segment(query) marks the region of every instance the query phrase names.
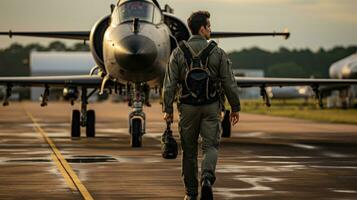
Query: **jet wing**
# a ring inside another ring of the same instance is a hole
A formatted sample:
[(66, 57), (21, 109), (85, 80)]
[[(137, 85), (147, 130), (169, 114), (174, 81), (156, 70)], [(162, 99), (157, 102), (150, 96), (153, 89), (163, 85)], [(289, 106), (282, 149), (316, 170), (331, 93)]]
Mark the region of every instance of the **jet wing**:
[(287, 39), (290, 37), (290, 32), (286, 31), (282, 32), (211, 32), (211, 38), (224, 38), (241, 37), (245, 37), (262, 36), (274, 36), (272, 37), (279, 36), (284, 36), (286, 40)]
[(53, 38), (66, 39), (85, 40), (89, 40), (90, 35), (90, 31), (72, 31), (52, 32), (12, 32), (11, 30), (7, 32), (0, 32), (0, 35), (8, 35), (10, 38), (14, 36), (21, 36), (38, 37)]
[(13, 86), (34, 87), (45, 87), (43, 86), (52, 87), (59, 87), (76, 86), (80, 86), (88, 88), (100, 88), (103, 79), (99, 76), (81, 75), (77, 76), (40, 76), (18, 77), (0, 77), (0, 85), (8, 86), (13, 87)]
[(249, 77), (235, 77), (236, 80), (239, 87), (258, 87), (279, 86), (281, 87), (286, 86), (310, 86), (314, 87), (325, 86), (348, 86), (352, 84), (357, 84), (357, 79), (324, 79), (292, 78), (271, 78)]
[(266, 90), (266, 87), (273, 86), (278, 86), (282, 87), (287, 86), (310, 86), (313, 90), (317, 99), (318, 97), (320, 107), (324, 107), (323, 106), (322, 98), (326, 92), (326, 87), (330, 86), (337, 87), (335, 86), (343, 87), (347, 87), (353, 84), (357, 84), (357, 79), (315, 79), (293, 78), (270, 78), (248, 77), (235, 77), (238, 86), (243, 88), (246, 87), (260, 87), (261, 93), (266, 105), (269, 107), (271, 105), (269, 97)]

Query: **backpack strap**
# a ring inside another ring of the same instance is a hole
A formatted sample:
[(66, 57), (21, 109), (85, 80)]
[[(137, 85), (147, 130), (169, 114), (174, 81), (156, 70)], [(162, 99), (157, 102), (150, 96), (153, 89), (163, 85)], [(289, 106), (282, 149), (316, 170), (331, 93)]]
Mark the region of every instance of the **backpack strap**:
[(192, 54), (191, 52), (187, 46), (188, 45), (184, 42), (186, 41), (180, 41), (179, 44), (179, 48), (183, 51), (186, 62), (188, 68), (190, 69), (191, 64), (192, 60), (193, 56), (192, 58)]
[(215, 41), (211, 40), (206, 48), (200, 52), (199, 56), (201, 60), (202, 65), (205, 67), (207, 67), (206, 65), (208, 61), (209, 56), (211, 52), (217, 45), (217, 43)]
[(180, 41), (179, 46), (179, 48), (183, 51), (186, 62), (187, 65), (189, 69), (191, 68), (191, 64), (194, 58), (193, 59), (193, 54), (195, 55), (195, 59), (196, 57), (200, 58), (200, 60), (203, 66), (206, 67), (207, 62), (210, 54), (213, 49), (217, 46), (217, 43), (213, 40), (209, 42), (209, 44), (204, 49), (200, 51), (198, 55), (195, 54), (191, 48), (187, 43), (186, 41)]

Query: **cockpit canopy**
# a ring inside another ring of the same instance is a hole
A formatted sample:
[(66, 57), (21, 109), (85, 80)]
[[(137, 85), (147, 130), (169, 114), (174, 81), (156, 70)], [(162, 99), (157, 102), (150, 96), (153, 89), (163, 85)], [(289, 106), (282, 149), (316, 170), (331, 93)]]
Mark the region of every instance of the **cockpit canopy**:
[(127, 1), (123, 3), (118, 5), (114, 10), (112, 16), (112, 23), (113, 25), (117, 25), (127, 21), (131, 21), (135, 18), (139, 18), (139, 20), (156, 24), (160, 23), (162, 20), (162, 14), (159, 8), (158, 8), (152, 3), (147, 1), (143, 1), (135, 0), (133, 1)]

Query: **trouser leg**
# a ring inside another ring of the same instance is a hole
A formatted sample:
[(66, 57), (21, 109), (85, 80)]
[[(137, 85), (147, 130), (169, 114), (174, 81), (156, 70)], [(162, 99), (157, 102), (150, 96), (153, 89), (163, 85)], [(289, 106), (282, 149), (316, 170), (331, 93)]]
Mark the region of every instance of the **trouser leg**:
[(215, 182), (215, 173), (218, 156), (218, 151), (221, 133), (221, 121), (220, 108), (219, 103), (215, 103), (204, 106), (202, 110), (201, 129), (200, 133), (202, 138), (202, 146), (203, 158), (201, 168), (201, 178), (208, 178), (212, 184)]
[(179, 128), (181, 142), (182, 148), (182, 175), (185, 187), (186, 194), (193, 196), (198, 195), (198, 176), (197, 153), (197, 142), (199, 134), (200, 126), (200, 115), (197, 111), (197, 109), (193, 106), (182, 104), (179, 109), (180, 113)]

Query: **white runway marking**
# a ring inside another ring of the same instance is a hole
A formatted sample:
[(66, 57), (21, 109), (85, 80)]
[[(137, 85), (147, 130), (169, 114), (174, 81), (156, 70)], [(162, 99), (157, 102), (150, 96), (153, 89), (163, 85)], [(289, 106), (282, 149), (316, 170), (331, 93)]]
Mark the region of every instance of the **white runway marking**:
[(256, 156), (257, 158), (262, 159), (306, 159), (311, 158), (313, 157), (307, 156)]
[(341, 154), (340, 154), (332, 152), (325, 152), (324, 155), (329, 157), (336, 158), (347, 158), (352, 156)]
[[(40, 123), (41, 127), (51, 127), (55, 126), (56, 127), (60, 126), (61, 127), (68, 127), (71, 125), (68, 123)], [(26, 124), (21, 124), (21, 126), (26, 127), (34, 127), (34, 124), (24, 123)]]
[(97, 129), (97, 132), (108, 133), (123, 133), (128, 134), (129, 130), (128, 128), (122, 128), (110, 129), (106, 128), (108, 129)]
[(279, 182), (284, 180), (283, 179), (271, 177), (263, 176), (252, 177), (244, 175), (242, 176), (235, 176), (234, 180), (238, 180), (248, 184), (252, 186), (251, 187), (239, 188), (214, 188), (215, 193), (224, 197), (227, 199), (242, 198), (261, 196), (262, 195), (254, 194), (241, 194), (242, 192), (257, 191), (270, 191), (274, 190), (273, 188), (263, 185), (263, 183)]
[(234, 136), (246, 138), (268, 138), (270, 137), (265, 134), (267, 133), (261, 132), (249, 132), (247, 133), (239, 133)]
[(219, 173), (250, 173), (269, 172), (289, 172), (297, 170), (303, 170), (308, 168), (304, 165), (301, 165), (297, 164), (296, 165), (292, 165), (272, 166), (248, 166), (250, 165), (245, 166), (235, 165), (222, 165), (218, 166), (217, 171)]
[(341, 190), (331, 189), (331, 191), (338, 193), (347, 193), (356, 194), (357, 192), (357, 191), (353, 190)]
[(309, 166), (314, 168), (329, 169), (348, 169), (357, 170), (357, 167), (353, 166), (326, 166), (312, 165), (313, 166)]
[(115, 159), (117, 159), (119, 163), (154, 163), (163, 162), (164, 160), (159, 157), (115, 157)]
[(289, 144), (290, 146), (299, 148), (312, 150), (315, 149), (320, 149), (318, 147), (310, 145), (302, 144)]

